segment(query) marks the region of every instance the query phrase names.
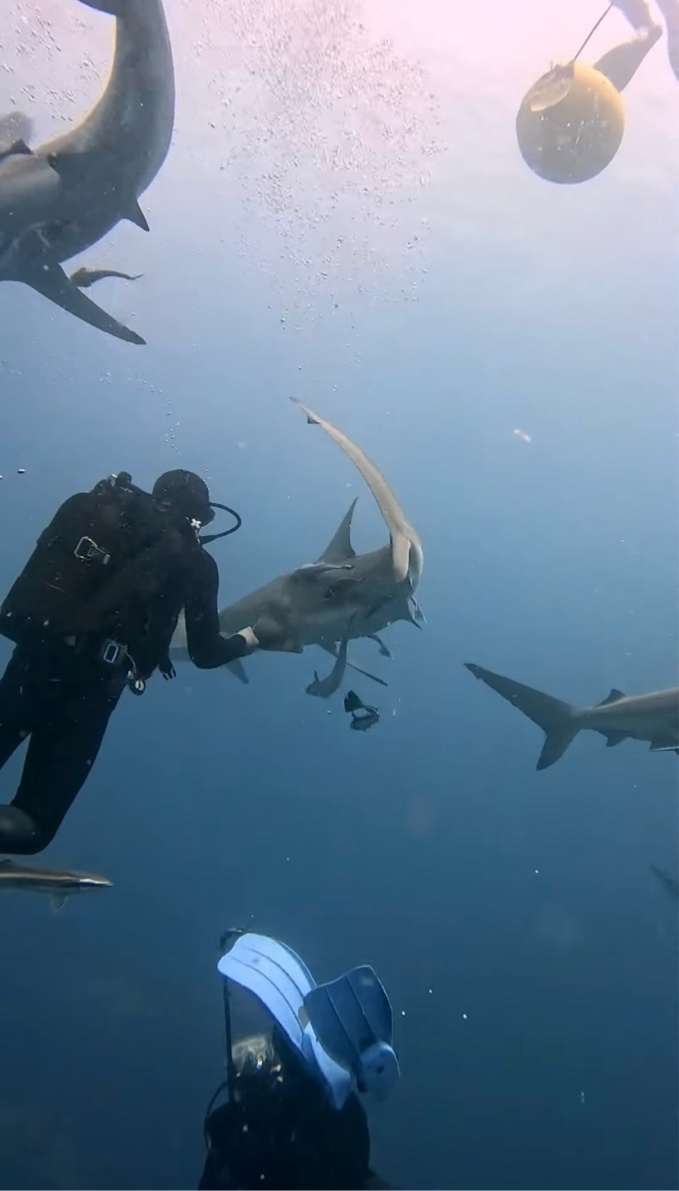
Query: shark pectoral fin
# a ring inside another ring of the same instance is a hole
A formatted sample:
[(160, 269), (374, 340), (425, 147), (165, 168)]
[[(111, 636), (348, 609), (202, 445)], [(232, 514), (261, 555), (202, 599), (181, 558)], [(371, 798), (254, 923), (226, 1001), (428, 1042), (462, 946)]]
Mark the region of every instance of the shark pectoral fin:
[(60, 893), (53, 893), (50, 898), (51, 907), (53, 913), (57, 913), (65, 904), (67, 899), (67, 895)]
[(415, 623), (416, 627), (420, 628), (427, 623), (426, 618), (421, 607), (416, 599), (411, 595), (410, 602), (412, 607), (413, 623)]
[(330, 673), (325, 679), (320, 679), (317, 671), (314, 671), (314, 681), (306, 687), (306, 693), (317, 697), (328, 698), (337, 691), (343, 680), (347, 664), (347, 658), (348, 638), (344, 638), (340, 644), (335, 663)]
[(603, 733), (606, 738), (606, 747), (609, 748), (614, 747), (628, 738), (628, 733), (624, 731), (608, 731)]
[(393, 660), (393, 653), (389, 648), (382, 640), (377, 633), (368, 635), (368, 639), (377, 644), (379, 649), (380, 655)]
[(227, 664), (226, 669), (230, 671), (241, 683), (248, 685), (250, 681), (242, 663), (238, 658), (232, 662)]
[(122, 213), (123, 218), (131, 222), (143, 230), (148, 232), (150, 230), (149, 225), (136, 197), (125, 209)]
[(135, 332), (126, 327), (101, 308), (76, 286), (72, 284), (61, 266), (56, 264), (42, 264), (38, 262), (17, 272), (14, 279), (26, 284), (71, 314), (99, 330), (130, 343), (141, 345), (145, 344), (145, 340)]

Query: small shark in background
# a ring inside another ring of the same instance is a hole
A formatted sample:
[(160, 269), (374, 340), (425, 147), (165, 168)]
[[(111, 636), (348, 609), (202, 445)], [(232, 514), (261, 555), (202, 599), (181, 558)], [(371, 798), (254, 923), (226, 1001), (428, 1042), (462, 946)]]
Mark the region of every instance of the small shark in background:
[(132, 275), (117, 270), (104, 268), (100, 269), (81, 267), (73, 272), (70, 276), (71, 283), (80, 289), (87, 288), (101, 280), (109, 278), (118, 278), (133, 281), (141, 278), (143, 274)]
[[(381, 630), (402, 619), (420, 628), (424, 618), (414, 596), (423, 570), (423, 550), (418, 534), (406, 521), (401, 506), (383, 476), (362, 450), (340, 431), (298, 402), (310, 425), (320, 426), (351, 459), (372, 491), (389, 532), (389, 544), (361, 555), (354, 552), (350, 535), (355, 499), (320, 558), (276, 579), (220, 611), (220, 630), (227, 637), (264, 616), (275, 621), (284, 616), (301, 648), (316, 644), (335, 658), (335, 665), (325, 679), (316, 674), (314, 680), (306, 689), (309, 694), (327, 698), (339, 689), (347, 666), (357, 669), (347, 659), (347, 642), (361, 638), (374, 640), (384, 656), (390, 653), (379, 636)], [(181, 619), (170, 650), (172, 658), (187, 658), (185, 628)], [(241, 662), (228, 666), (242, 681), (248, 681)]]
[(72, 314), (103, 332), (132, 343), (143, 344), (145, 340), (104, 311), (63, 271), (62, 264), (94, 245), (122, 220), (129, 220), (147, 232), (149, 228), (138, 201), (160, 169), (169, 150), (174, 124), (175, 100), (173, 59), (162, 0), (80, 0), (88, 7), (116, 17), (116, 45), (110, 76), (102, 96), (82, 122), (68, 132), (31, 150), (26, 143), (31, 123), (18, 112), (0, 118), (0, 280), (24, 283)]
[(650, 869), (672, 900), (679, 901), (679, 881), (665, 870), (650, 864)]
[(91, 890), (111, 887), (112, 883), (108, 878), (93, 874), (88, 874), (65, 870), (52, 870), (20, 865), (9, 859), (0, 859), (0, 892), (19, 891), (35, 892), (45, 894), (50, 897), (53, 910), (58, 911), (70, 896)]
[(650, 752), (673, 751), (679, 754), (679, 687), (637, 696), (627, 696), (615, 688), (598, 706), (578, 707), (471, 663), (465, 663), (466, 668), (522, 712), (542, 729), (546, 738), (537, 765), (538, 771), (551, 766), (562, 756), (578, 732), (584, 729), (597, 731), (606, 737), (607, 747), (613, 747), (627, 739), (650, 741)]

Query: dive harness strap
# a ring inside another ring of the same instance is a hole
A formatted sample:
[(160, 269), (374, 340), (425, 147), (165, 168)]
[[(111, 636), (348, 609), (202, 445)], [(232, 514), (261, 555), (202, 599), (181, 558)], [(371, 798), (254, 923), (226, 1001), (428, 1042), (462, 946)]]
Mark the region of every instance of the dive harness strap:
[(86, 652), (90, 646), (94, 646), (93, 653), (94, 659), (113, 669), (127, 664), (128, 670), (126, 684), (131, 693), (137, 696), (144, 694), (146, 687), (146, 681), (139, 675), (135, 662), (125, 645), (112, 638), (105, 638), (95, 643), (88, 636), (68, 636), (64, 638), (66, 644), (80, 654)]

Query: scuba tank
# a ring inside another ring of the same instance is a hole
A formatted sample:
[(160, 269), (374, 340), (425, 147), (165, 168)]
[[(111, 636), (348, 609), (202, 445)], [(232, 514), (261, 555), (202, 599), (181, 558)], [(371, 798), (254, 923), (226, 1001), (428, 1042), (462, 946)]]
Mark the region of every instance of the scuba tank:
[(0, 607), (0, 633), (17, 643), (27, 629), (33, 632), (67, 634), (69, 630), (69, 617), (90, 600), (139, 552), (160, 539), (167, 527), (167, 518), (150, 495), (132, 483), (130, 473), (122, 472), (98, 482), (91, 491), (76, 494), (65, 501), (38, 539), (35, 549)]

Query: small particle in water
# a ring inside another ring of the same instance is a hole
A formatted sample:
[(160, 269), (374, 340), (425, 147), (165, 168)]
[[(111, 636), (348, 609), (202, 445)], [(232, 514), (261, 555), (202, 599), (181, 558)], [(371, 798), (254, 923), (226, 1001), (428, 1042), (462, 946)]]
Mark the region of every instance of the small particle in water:
[(524, 430), (520, 428), (515, 428), (513, 431), (514, 436), (518, 438), (527, 443), (531, 443), (531, 436)]
[(401, 1017), (403, 1017), (403, 1019), (406, 1015), (405, 1010), (401, 1010)]
[(468, 1015), (465, 1013), (462, 1014), (462, 1019), (466, 1021), (467, 1019), (468, 1021)]
[(539, 873), (539, 869), (536, 868), (534, 871), (535, 875), (538, 875)]
[(431, 995), (433, 994), (433, 990), (434, 989), (430, 988), (428, 990), (429, 995)]
[(580, 1103), (584, 1106), (586, 1102), (585, 1097), (585, 1092), (581, 1090), (580, 1095)]
[(25, 468), (18, 468), (17, 470), (17, 474), (21, 475), (25, 474), (26, 470)]

